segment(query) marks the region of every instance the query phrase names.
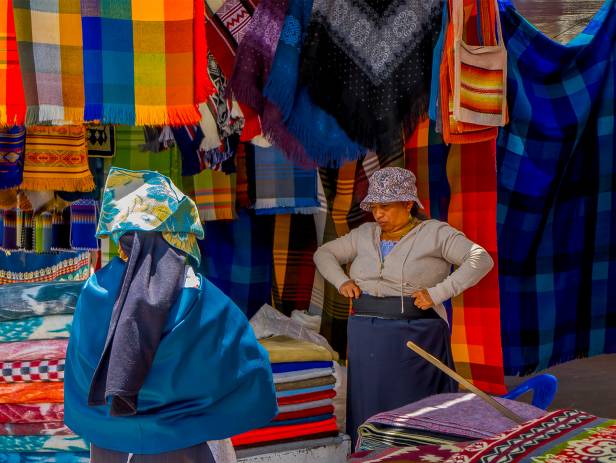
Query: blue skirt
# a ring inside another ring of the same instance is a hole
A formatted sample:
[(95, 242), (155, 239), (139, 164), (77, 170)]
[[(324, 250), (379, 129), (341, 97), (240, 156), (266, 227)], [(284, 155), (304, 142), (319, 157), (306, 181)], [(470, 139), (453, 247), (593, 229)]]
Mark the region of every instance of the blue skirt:
[(350, 317), (348, 324), (348, 370), (347, 393), (347, 433), (351, 436), (354, 447), (357, 440), (357, 428), (369, 418), (381, 412), (392, 410), (435, 394), (453, 392), (457, 391), (457, 385), (455, 381), (412, 351), (405, 345), (409, 339), (442, 361), (450, 367), (454, 368), (450, 342), (449, 327), (443, 319), (397, 320), (355, 315)]

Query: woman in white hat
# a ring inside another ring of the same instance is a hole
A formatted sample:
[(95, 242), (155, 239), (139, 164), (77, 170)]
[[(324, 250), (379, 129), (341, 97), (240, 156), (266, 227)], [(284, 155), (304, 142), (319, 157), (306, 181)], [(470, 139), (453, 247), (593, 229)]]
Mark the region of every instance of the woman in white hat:
[[(364, 224), (346, 235), (324, 245), (315, 253), (314, 260), (322, 276), (334, 285), (342, 295), (353, 299), (353, 313), (348, 322), (348, 367), (347, 430), (355, 445), (357, 438), (357, 428), (367, 419), (377, 413), (393, 409), (434, 394), (455, 391), (456, 387), (452, 380), (408, 349), (405, 341), (412, 340), (452, 367), (453, 363), (450, 344), (450, 332), (444, 302), (478, 283), (493, 268), (493, 261), (485, 249), (466, 238), (464, 234), (445, 223), (435, 220), (423, 220), (417, 215), (422, 203), (418, 200), (414, 174), (407, 169), (388, 167), (375, 172), (370, 179), (368, 194), (359, 206), (373, 214), (375, 222)], [(343, 267), (350, 263), (348, 276)], [(458, 268), (451, 274), (452, 264)]]

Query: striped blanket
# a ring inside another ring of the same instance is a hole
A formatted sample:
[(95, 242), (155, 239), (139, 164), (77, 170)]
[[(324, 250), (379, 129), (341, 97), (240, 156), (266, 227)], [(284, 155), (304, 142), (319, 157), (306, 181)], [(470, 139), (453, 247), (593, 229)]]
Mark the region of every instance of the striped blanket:
[(19, 60), (13, 11), (13, 0), (6, 0), (0, 8), (0, 64), (0, 108), (0, 125), (5, 125), (10, 126), (14, 124), (18, 124), (23, 125), (25, 121), (26, 106), (20, 65)]
[(195, 175), (183, 178), (183, 191), (193, 199), (199, 212), (200, 221), (232, 220), (236, 218), (236, 173), (227, 175), (227, 173), (206, 169)]
[(615, 93), (616, 86), (616, 0), (607, 0), (583, 32), (565, 46), (555, 42), (534, 27), (508, 2), (501, 4), (503, 31), (508, 51), (508, 80), (511, 123), (501, 130), (498, 143), (498, 229), (504, 361), (507, 374), (525, 374), (576, 358), (616, 352), (616, 242), (613, 238), (616, 222), (613, 206), (616, 202), (616, 139)]
[(80, 0), (83, 28), (83, 66), (85, 78), (85, 119), (112, 123), (135, 125), (181, 125), (198, 123), (201, 117), (196, 105), (206, 100), (213, 88), (207, 76), (207, 50), (205, 38), (204, 3), (198, 0), (165, 0), (154, 4), (146, 2), (120, 2), (109, 0)]
[(78, 124), (84, 121), (84, 78), (81, 13), (80, 0), (14, 0), (14, 15), (19, 51), (19, 57), (27, 106), (26, 121), (28, 125), (53, 121)]

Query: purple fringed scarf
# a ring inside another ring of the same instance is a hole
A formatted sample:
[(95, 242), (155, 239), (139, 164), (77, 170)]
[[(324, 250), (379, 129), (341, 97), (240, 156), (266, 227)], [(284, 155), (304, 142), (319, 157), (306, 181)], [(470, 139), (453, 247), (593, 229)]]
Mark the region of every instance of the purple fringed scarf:
[(288, 0), (262, 0), (256, 10), (247, 31), (238, 48), (233, 73), (229, 81), (229, 90), (238, 102), (248, 105), (261, 116), (263, 130), (269, 140), (286, 154), (290, 159), (299, 164), (308, 167), (315, 167), (314, 162), (309, 159), (303, 147), (284, 125), (280, 111), (263, 96), (263, 90), (270, 72), (288, 6)]

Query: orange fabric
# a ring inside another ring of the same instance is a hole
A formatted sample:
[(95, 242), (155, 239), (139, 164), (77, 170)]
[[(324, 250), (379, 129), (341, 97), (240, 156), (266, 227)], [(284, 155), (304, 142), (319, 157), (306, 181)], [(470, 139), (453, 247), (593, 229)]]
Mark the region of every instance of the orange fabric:
[(46, 403), (63, 403), (64, 399), (64, 382), (34, 382), (32, 383), (14, 383), (0, 384), (0, 404), (23, 404)]

